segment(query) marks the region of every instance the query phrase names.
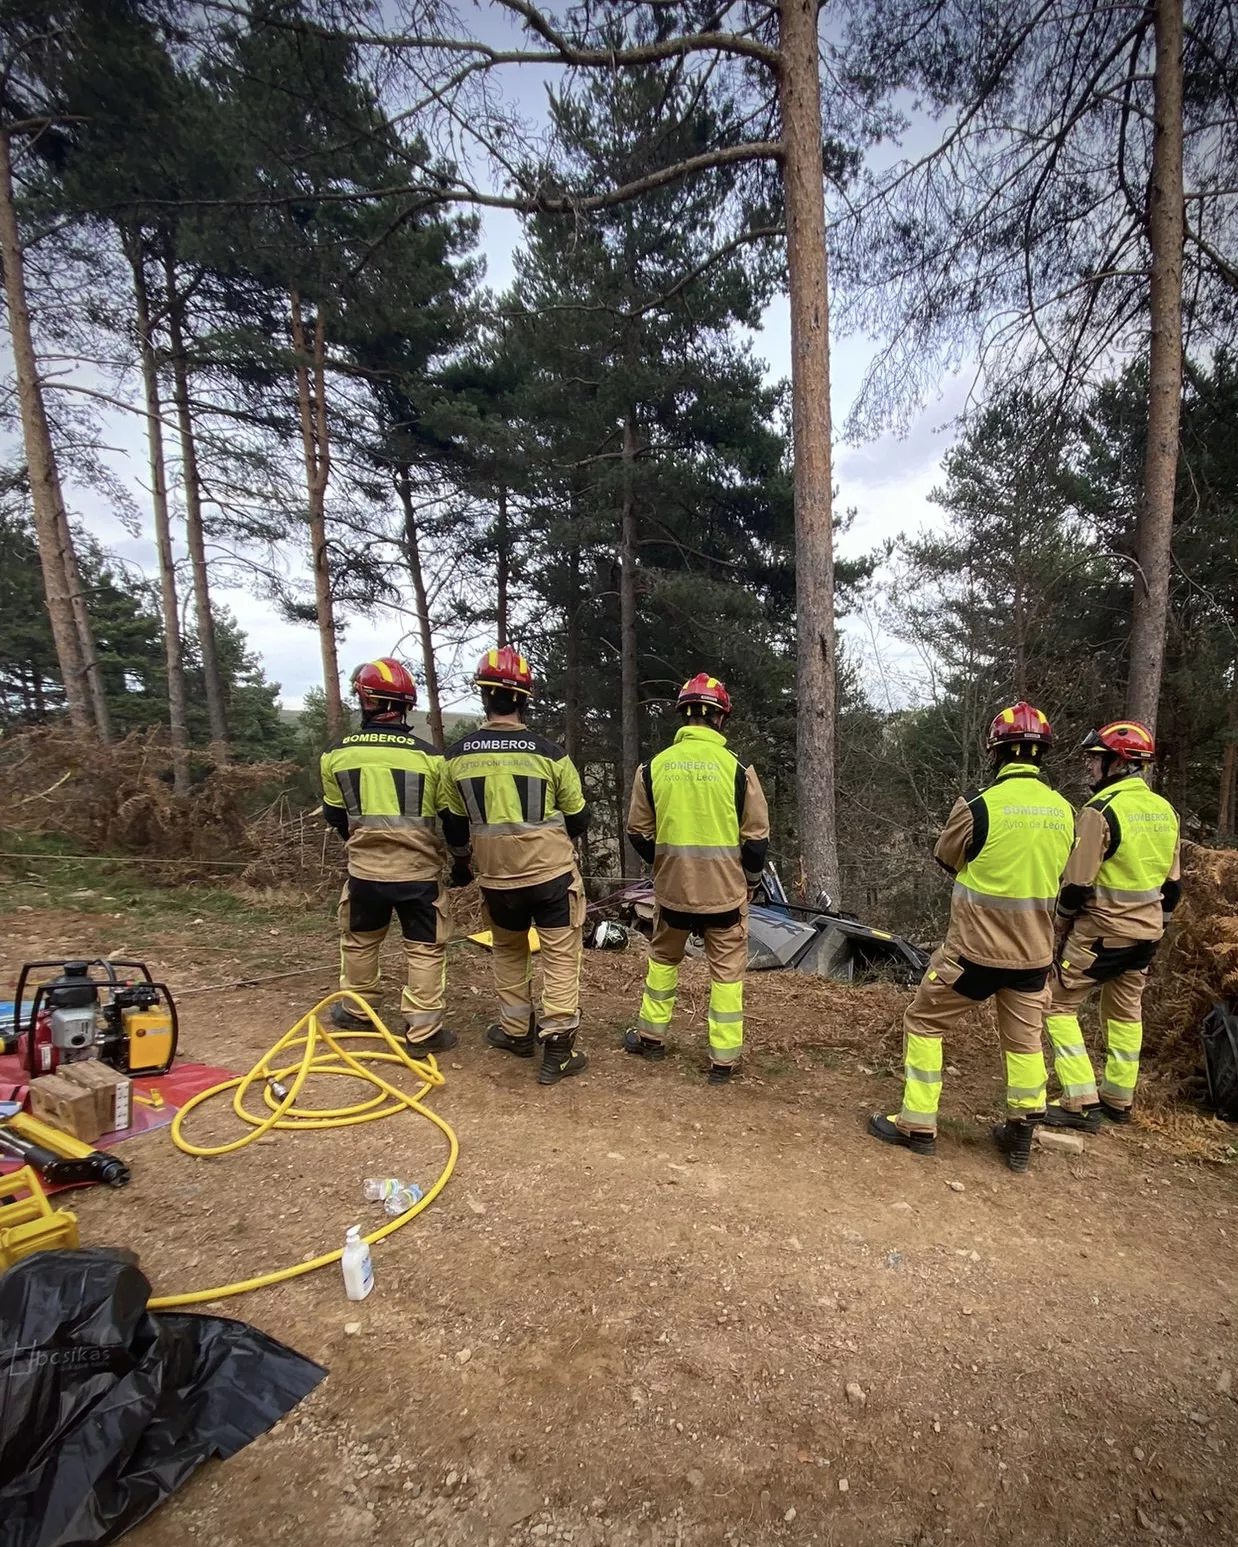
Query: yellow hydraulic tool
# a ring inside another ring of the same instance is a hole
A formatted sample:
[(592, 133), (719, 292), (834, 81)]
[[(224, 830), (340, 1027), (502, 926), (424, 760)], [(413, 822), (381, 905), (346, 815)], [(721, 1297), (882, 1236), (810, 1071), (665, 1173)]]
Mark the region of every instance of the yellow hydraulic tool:
[[(215, 1157), (234, 1153), (273, 1130), (330, 1129), (412, 1112), (429, 1119), (447, 1137), (449, 1152), (439, 1177), (410, 1210), (363, 1237), (371, 1245), (401, 1229), (434, 1201), (452, 1175), (458, 1154), (458, 1140), (450, 1125), (422, 1103), (424, 1095), (445, 1083), (432, 1054), (419, 1061), (388, 1031), (366, 1000), (348, 991), (338, 991), (319, 1002), (244, 1075), (221, 1083), (192, 1098), (175, 1116), (170, 1131), (174, 1144), (185, 1153), (198, 1157)], [(339, 1248), (304, 1262), (219, 1287), (151, 1298), (150, 1307), (157, 1310), (209, 1302), (286, 1281), (339, 1261), (343, 1254)], [(185, 1137), (182, 1126), (193, 1111), (208, 1100), (231, 1090), (233, 1111), (249, 1129), (230, 1142), (212, 1146), (196, 1145)], [(350, 1077), (374, 1085), (377, 1093), (348, 1107), (329, 1109), (298, 1107), (298, 1100), (310, 1076)], [(323, 1014), (337, 1001), (347, 1001), (350, 1009), (366, 1014), (371, 1023), (371, 1031), (345, 1032), (333, 1029)], [(386, 1080), (372, 1064), (393, 1064), (414, 1074), (422, 1083), (412, 1095)], [(253, 1087), (261, 1089), (266, 1114), (251, 1113), (243, 1104)]]
[(26, 1113), (17, 1113), (0, 1124), (0, 1156), (13, 1156), (36, 1168), (48, 1184), (59, 1185), (101, 1183), (111, 1186), (123, 1186), (130, 1180), (129, 1167), (119, 1156), (93, 1148), (88, 1144)]
[(6, 1269), (24, 1257), (41, 1250), (76, 1247), (79, 1243), (76, 1216), (67, 1210), (50, 1208), (36, 1172), (32, 1167), (24, 1167), (0, 1179), (0, 1270)]

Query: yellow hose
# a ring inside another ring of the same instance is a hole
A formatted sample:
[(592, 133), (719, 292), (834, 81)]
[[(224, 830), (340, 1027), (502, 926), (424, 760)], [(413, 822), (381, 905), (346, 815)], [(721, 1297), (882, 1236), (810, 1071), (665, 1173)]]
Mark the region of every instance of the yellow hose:
[[(440, 1176), (411, 1209), (362, 1238), (371, 1245), (398, 1231), (432, 1203), (452, 1175), (458, 1155), (458, 1140), (451, 1126), (421, 1102), (428, 1091), (446, 1083), (432, 1055), (417, 1061), (385, 1027), (368, 1003), (356, 994), (342, 990), (326, 997), (295, 1024), (246, 1074), (220, 1083), (194, 1096), (174, 1117), (170, 1134), (179, 1150), (196, 1157), (212, 1157), (236, 1152), (272, 1130), (328, 1129), (381, 1119), (405, 1111), (416, 1112), (432, 1121), (447, 1137), (450, 1151)], [(339, 1261), (344, 1253), (340, 1248), (305, 1262), (220, 1287), (151, 1298), (151, 1309), (170, 1309), (209, 1302), (289, 1280)], [(184, 1121), (199, 1105), (231, 1089), (233, 1111), (250, 1129), (230, 1142), (214, 1146), (193, 1145), (182, 1133)], [(347, 1076), (378, 1086), (378, 1093), (351, 1106), (331, 1109), (299, 1108), (296, 1100), (311, 1075)], [(372, 1025), (372, 1031), (333, 1032), (318, 1017), (336, 1001), (346, 1001), (365, 1013)], [(400, 1090), (367, 1065), (390, 1062), (412, 1070), (423, 1083), (412, 1096)], [(244, 1108), (248, 1090), (260, 1081), (268, 1113), (260, 1117)], [(376, 1038), (387, 1046), (352, 1053), (345, 1044)], [(272, 1081), (286, 1088), (282, 1099), (274, 1095)]]

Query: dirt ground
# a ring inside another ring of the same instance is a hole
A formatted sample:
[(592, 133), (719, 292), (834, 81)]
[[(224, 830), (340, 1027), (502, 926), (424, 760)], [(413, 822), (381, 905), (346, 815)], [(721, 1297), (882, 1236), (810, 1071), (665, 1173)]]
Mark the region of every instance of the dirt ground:
[[(749, 1061), (730, 1089), (706, 1087), (703, 972), (687, 968), (670, 1061), (649, 1067), (618, 1050), (638, 1000), (644, 950), (584, 958), (586, 1076), (540, 1089), (532, 1065), (485, 1048), (489, 963), (473, 946), (455, 945), (449, 975), (450, 1021), (462, 1034), (432, 1104), (460, 1136), (459, 1166), (436, 1204), (375, 1251), (376, 1291), (359, 1306), (346, 1301), (338, 1267), (209, 1308), (249, 1320), (327, 1366), (330, 1375), (300, 1409), (229, 1463), (210, 1465), (127, 1539), (136, 1547), (246, 1547), (259, 1542), (601, 1547), (605, 1544), (1113, 1544), (1140, 1541), (1238, 1542), (1235, 1257), (1238, 1217), (1234, 1169), (1185, 1161), (1140, 1125), (1089, 1140), (1083, 1157), (1038, 1156), (1026, 1178), (1005, 1172), (986, 1137), (1000, 1100), (997, 1048), (981, 1026), (948, 1048), (944, 1130), (935, 1161), (881, 1147), (863, 1132), (867, 1113), (896, 1105), (899, 992), (766, 976), (749, 979)], [(126, 1145), (134, 1182), (124, 1191), (75, 1194), (83, 1242), (134, 1247), (158, 1293), (239, 1279), (341, 1245), (346, 1225), (381, 1218), (360, 1196), (363, 1176), (396, 1174), (428, 1185), (446, 1158), (439, 1130), (412, 1115), (335, 1132), (279, 1136), (227, 1159), (196, 1161), (174, 1150), (165, 1130)], [(71, 913), (28, 902), (3, 918), (2, 979), (29, 956), (114, 951), (145, 956), (181, 995), (183, 1054), (242, 1071), (334, 983), (330, 921), (257, 907), (128, 911), (94, 895)], [(246, 973), (288, 971), (319, 961), (322, 971), (250, 988), (192, 992)], [(227, 1111), (202, 1116), (195, 1136), (233, 1136)]]

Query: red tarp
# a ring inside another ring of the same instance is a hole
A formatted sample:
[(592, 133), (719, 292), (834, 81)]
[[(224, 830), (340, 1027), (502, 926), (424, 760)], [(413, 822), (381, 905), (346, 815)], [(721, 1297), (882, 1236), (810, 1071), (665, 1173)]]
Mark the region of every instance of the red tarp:
[[(171, 1071), (163, 1076), (133, 1078), (132, 1125), (126, 1130), (103, 1135), (93, 1147), (106, 1149), (146, 1132), (169, 1125), (178, 1109), (198, 1093), (234, 1076), (229, 1070), (198, 1063), (176, 1063)], [(14, 1055), (0, 1055), (0, 1100), (23, 1100), (26, 1093), (26, 1072)], [(163, 1097), (163, 1106), (153, 1107), (140, 1102), (135, 1098), (157, 1092)], [(18, 1159), (6, 1160), (0, 1156), (0, 1175), (21, 1165)]]

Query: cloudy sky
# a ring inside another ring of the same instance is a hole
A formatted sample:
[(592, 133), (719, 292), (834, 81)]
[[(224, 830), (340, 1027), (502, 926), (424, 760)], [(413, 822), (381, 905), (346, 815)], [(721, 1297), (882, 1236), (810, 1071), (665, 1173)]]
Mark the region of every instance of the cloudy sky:
[[(970, 383), (957, 378), (942, 382), (939, 395), (900, 438), (892, 435), (864, 444), (836, 443), (835, 472), (840, 508), (855, 507), (858, 516), (840, 544), (843, 554), (865, 553), (887, 538), (910, 533), (938, 517), (926, 496), (939, 479), (941, 458), (952, 438), (952, 422), (961, 411)], [(321, 680), (317, 640), (312, 627), (287, 623), (275, 615), (270, 601), (236, 577), (230, 585), (217, 579), (213, 595), (235, 615), (287, 707), (298, 706), (306, 690)], [(151, 534), (149, 482), (143, 421), (117, 412), (105, 424), (109, 461), (130, 489), (143, 520), (143, 532), (136, 537), (126, 530), (105, 501), (88, 490), (71, 490), (76, 516), (111, 550), (153, 577), (157, 567)], [(346, 620), (339, 658), (345, 674), (358, 661), (394, 650), (410, 620), (394, 616)], [(521, 231), (517, 217), (506, 212), (485, 212), (480, 247), (486, 263), (486, 284), (500, 290), (510, 281)], [(843, 424), (875, 346), (860, 338), (835, 338), (832, 353), (832, 394), (835, 426)], [(781, 298), (768, 309), (754, 347), (773, 379), (788, 377), (790, 370), (787, 305)], [(875, 658), (882, 653), (869, 622), (860, 618), (847, 623), (852, 649), (868, 659), (870, 685), (882, 690)], [(514, 71), (511, 92), (534, 118), (543, 111), (541, 72)], [(288, 448), (289, 478), (300, 481), (305, 476), (295, 447)], [(410, 643), (402, 653), (413, 655)]]

